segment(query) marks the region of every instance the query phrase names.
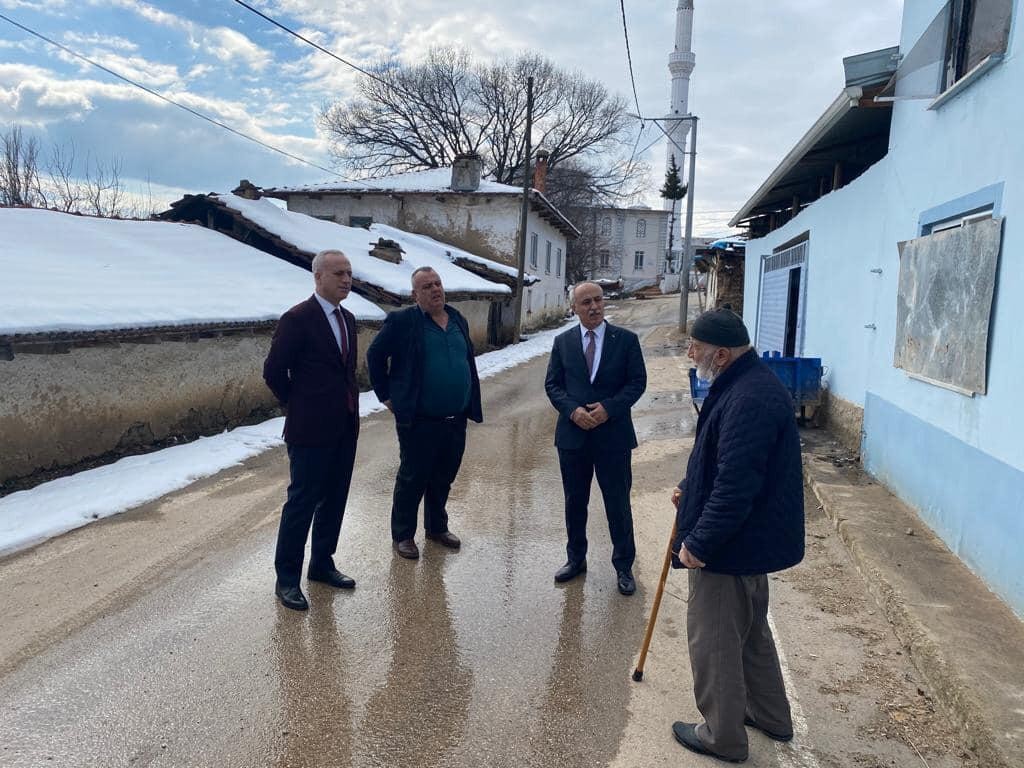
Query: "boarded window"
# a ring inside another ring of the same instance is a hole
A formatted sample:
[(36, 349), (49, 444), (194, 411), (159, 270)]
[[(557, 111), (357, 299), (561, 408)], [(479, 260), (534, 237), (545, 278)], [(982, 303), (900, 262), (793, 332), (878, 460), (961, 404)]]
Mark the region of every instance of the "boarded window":
[(899, 243), (900, 263), (894, 364), (912, 376), (967, 394), (986, 393), (989, 330), (1001, 240), (1002, 218), (965, 219), (963, 225)]

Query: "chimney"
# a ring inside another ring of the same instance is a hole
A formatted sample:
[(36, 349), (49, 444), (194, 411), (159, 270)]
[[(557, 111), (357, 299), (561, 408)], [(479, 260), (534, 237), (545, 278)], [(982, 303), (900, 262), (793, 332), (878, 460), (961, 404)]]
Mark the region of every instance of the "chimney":
[(543, 194), (545, 193), (546, 177), (548, 169), (548, 159), (550, 154), (547, 150), (541, 149), (536, 152), (536, 161), (532, 185), (534, 189)]
[(401, 256), (403, 252), (399, 244), (393, 240), (383, 238), (379, 238), (377, 243), (371, 243), (372, 248), (369, 252), (371, 256), (396, 264), (401, 262)]
[(231, 193), (246, 199), (256, 200), (261, 198), (261, 190), (250, 182), (248, 179), (242, 179), (237, 187)]
[(482, 171), (482, 160), (477, 153), (464, 153), (456, 156), (452, 165), (451, 190), (457, 192), (472, 192), (479, 189)]

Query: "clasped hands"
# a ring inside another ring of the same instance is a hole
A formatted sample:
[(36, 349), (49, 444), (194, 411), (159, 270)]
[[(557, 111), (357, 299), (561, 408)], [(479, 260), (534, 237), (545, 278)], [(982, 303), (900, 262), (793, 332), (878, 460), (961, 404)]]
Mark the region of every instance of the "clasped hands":
[(590, 430), (608, 421), (609, 417), (607, 412), (602, 404), (598, 403), (591, 403), (576, 408), (572, 413), (570, 417), (574, 424), (584, 430)]

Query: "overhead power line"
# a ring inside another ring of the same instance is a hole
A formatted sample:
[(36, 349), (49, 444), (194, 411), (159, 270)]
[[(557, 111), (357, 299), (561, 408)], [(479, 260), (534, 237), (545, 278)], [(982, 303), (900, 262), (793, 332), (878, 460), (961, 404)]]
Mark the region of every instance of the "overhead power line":
[(5, 21), (29, 34), (62, 50), (68, 54), (110, 75), (190, 114), (251, 142), (296, 161), (346, 180), (344, 176), (334, 171), (279, 148), (234, 128), (207, 115), (172, 99), (105, 66), (34, 30), (0, 13), (0, 20)]
[(243, 0), (233, 0), (239, 5), (262, 18), (282, 30), (345, 65), (389, 87), (393, 85), (377, 75), (349, 61), (333, 52), (262, 12)]
[(631, 84), (638, 115), (642, 114), (639, 103), (632, 64), (625, 11), (624, 0), (620, 0), (620, 4), (623, 26), (624, 35), (628, 66)]

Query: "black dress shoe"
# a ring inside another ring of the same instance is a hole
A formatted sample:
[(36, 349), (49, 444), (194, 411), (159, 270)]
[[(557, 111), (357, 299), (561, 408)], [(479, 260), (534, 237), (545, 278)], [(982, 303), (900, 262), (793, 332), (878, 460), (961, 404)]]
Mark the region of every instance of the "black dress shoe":
[(309, 605), (299, 586), (291, 587), (282, 587), (279, 583), (275, 587), (275, 593), (282, 605), (290, 609), (300, 611), (308, 610)]
[(726, 762), (735, 763), (745, 762), (746, 757), (738, 758), (732, 758), (723, 756), (713, 752), (705, 746), (696, 733), (696, 723), (675, 722), (672, 727), (674, 737), (682, 745), (693, 752), (715, 758)]
[(569, 581), (586, 572), (587, 568), (586, 561), (584, 560), (577, 563), (570, 561), (566, 562), (555, 574), (554, 579), (556, 583), (564, 583)]
[(396, 552), (403, 558), (414, 560), (419, 558), (419, 551), (414, 539), (407, 539), (393, 542), (393, 546)]
[(624, 595), (632, 595), (636, 590), (636, 583), (631, 571), (627, 570), (617, 572), (618, 574), (617, 583), (619, 592)]
[(793, 738), (793, 733), (784, 734), (776, 733), (770, 731), (757, 724), (753, 719), (745, 716), (744, 725), (757, 729), (770, 738), (776, 741), (783, 742), (790, 742)]
[(436, 533), (426, 533), (426, 538), (430, 540), (436, 541), (445, 547), (452, 549), (456, 549), (460, 548), (461, 544), (459, 537), (448, 531)]
[(311, 569), (308, 573), (309, 580), (324, 583), (339, 589), (353, 589), (356, 584), (355, 580), (335, 569), (328, 570), (324, 571)]

